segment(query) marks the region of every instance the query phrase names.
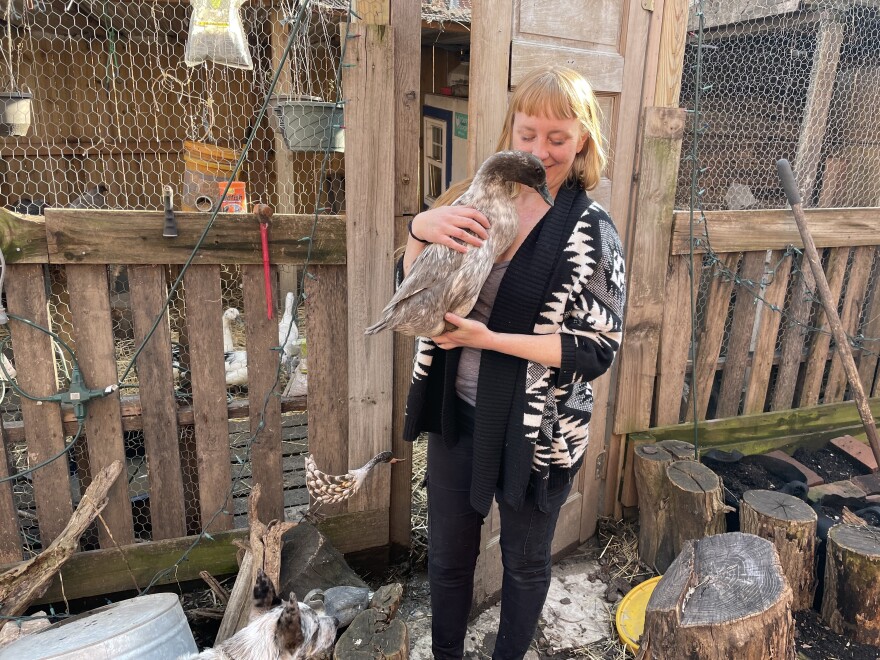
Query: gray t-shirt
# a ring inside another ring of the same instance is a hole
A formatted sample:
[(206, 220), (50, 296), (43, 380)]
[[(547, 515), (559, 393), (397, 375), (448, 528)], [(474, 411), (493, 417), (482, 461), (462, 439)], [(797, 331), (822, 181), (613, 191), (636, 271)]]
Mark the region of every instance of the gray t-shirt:
[[(457, 395), (462, 399), (472, 405), (476, 405), (477, 386), (480, 366), (481, 350), (465, 347), (462, 352), (458, 367), (455, 386)], [(492, 269), (480, 292), (477, 302), (467, 318), (481, 322), (486, 323), (491, 313), (499, 286), (510, 262), (510, 260), (494, 264)]]

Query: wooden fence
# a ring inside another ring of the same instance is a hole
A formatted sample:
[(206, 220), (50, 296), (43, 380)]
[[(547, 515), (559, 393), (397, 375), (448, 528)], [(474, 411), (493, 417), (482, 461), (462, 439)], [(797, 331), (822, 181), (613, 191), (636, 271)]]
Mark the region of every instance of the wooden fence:
[[(169, 289), (169, 273), (179, 273), (203, 230), (209, 214), (178, 213), (179, 238), (162, 238), (163, 213), (140, 211), (102, 211), (47, 209), (45, 218), (0, 212), (0, 245), (7, 260), (5, 290), (7, 311), (56, 332), (63, 324), (87, 387), (94, 389), (117, 383), (120, 375), (110, 300), (113, 270), (123, 264), (127, 269), (134, 344), (140, 345), (157, 317), (163, 316), (136, 363), (138, 388), (89, 401), (77, 461), (60, 458), (16, 481), (0, 484), (0, 564), (22, 560), (24, 526), (43, 548), (60, 533), (92, 474), (116, 459), (126, 460), (124, 433), (141, 429), (149, 484), (149, 541), (178, 539), (205, 531), (215, 534), (233, 528), (232, 483), (243, 463), (247, 483), (262, 483), (261, 519), (283, 518), (285, 505), (285, 453), (305, 451), (303, 432), (289, 429), (305, 420), (282, 423), (282, 414), (306, 410), (306, 397), (281, 399), (277, 375), (280, 357), (277, 314), (268, 320), (258, 223), (254, 215), (220, 215), (182, 281), (183, 324), (179, 335), (188, 355), (192, 397), (184, 404), (176, 397), (169, 310), (162, 311)], [(311, 368), (332, 373), (333, 354), (328, 347), (328, 321), (345, 317), (345, 223), (341, 216), (318, 216), (315, 236), (308, 246), (315, 216), (275, 215), (269, 229), (271, 266), (308, 264), (320, 275), (306, 279), (309, 294), (304, 316)], [(26, 448), (28, 466), (60, 453), (78, 430), (71, 405), (22, 399), (19, 418), (4, 423), (0, 449), (6, 456), (14, 446)], [(225, 375), (222, 319), (221, 264), (240, 264), (248, 373), (247, 400), (228, 401)], [(39, 398), (59, 392), (57, 349), (49, 335), (12, 318), (9, 323), (17, 385), (25, 392)], [(134, 506), (125, 478), (115, 484), (97, 530), (98, 545), (104, 549), (135, 543)], [(348, 456), (346, 434), (331, 436), (326, 430), (337, 414), (329, 388), (317, 388), (314, 425), (323, 432), (320, 444), (310, 448), (319, 462), (332, 455)], [(337, 534), (334, 543), (344, 551), (387, 543), (387, 526), (375, 533)], [(58, 271), (64, 272), (64, 315), (49, 313)], [(237, 423), (253, 440), (231, 448), (230, 419), (250, 420)], [(23, 507), (11, 485), (25, 481), (32, 494), (32, 507)], [(0, 478), (20, 470), (0, 460)], [(341, 274), (342, 296), (339, 292), (333, 274)], [(339, 519), (329, 529), (341, 529)]]

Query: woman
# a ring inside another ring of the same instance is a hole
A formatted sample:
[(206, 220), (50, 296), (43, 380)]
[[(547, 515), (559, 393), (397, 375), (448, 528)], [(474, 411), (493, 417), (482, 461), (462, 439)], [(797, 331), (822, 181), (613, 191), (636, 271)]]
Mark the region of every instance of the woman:
[[(521, 659), (528, 649), (549, 588), (551, 543), (560, 509), (566, 499), (586, 449), (593, 400), (590, 382), (609, 369), (620, 343), (625, 292), (623, 257), (619, 237), (609, 215), (585, 193), (597, 185), (605, 162), (596, 99), (588, 83), (573, 70), (554, 66), (534, 71), (519, 84), (512, 97), (497, 149), (526, 150), (541, 159), (555, 203), (551, 209), (536, 191), (521, 186), (515, 199), (520, 229), (512, 246), (497, 262), (470, 317), (445, 316), (457, 329), (429, 339), (420, 338), (403, 434), (409, 441), (428, 431), (429, 575), (432, 604), (432, 644), (435, 658), (461, 658), (472, 596), (474, 571), (480, 544), (480, 528), (494, 497), (499, 503), (503, 576), (500, 625), (493, 659)], [(402, 265), (405, 273), (427, 243), (438, 243), (460, 251), (479, 244), (487, 237), (488, 220), (475, 209), (443, 205), (463, 191), (464, 183), (439, 200), (437, 206), (414, 217)]]

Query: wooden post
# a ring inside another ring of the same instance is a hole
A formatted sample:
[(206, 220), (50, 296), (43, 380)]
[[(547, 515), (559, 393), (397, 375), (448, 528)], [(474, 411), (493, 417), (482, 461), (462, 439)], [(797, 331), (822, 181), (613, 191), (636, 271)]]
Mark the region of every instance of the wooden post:
[(880, 645), (880, 544), (880, 532), (876, 527), (839, 524), (831, 528), (828, 533), (824, 591), (821, 610), (822, 618), (835, 632), (849, 636), (853, 641), (864, 644)]
[(676, 460), (688, 460), (694, 458), (694, 446), (689, 443), (676, 440), (667, 440), (659, 443), (636, 447), (634, 457), (634, 475), (638, 497), (639, 513), (639, 557), (641, 561), (659, 573), (664, 573), (675, 557), (673, 549), (673, 531), (676, 521), (670, 519), (669, 483), (665, 469)]
[[(407, 237), (407, 221), (420, 210), (419, 180), (420, 162), (419, 137), (420, 111), (419, 100), (421, 33), (421, 4), (405, 0), (392, 0), (391, 15), (394, 43), (395, 101), (395, 153), (394, 246), (406, 245)], [(412, 455), (412, 444), (402, 439), (406, 400), (411, 379), (414, 344), (413, 338), (394, 333), (393, 354), (392, 449), (395, 457), (405, 459), (391, 466), (391, 495), (389, 517), (390, 541), (398, 546), (409, 547), (411, 535)]]
[(680, 460), (667, 466), (666, 472), (669, 483), (669, 506), (668, 519), (673, 525), (673, 553), (678, 554), (688, 541), (726, 532), (725, 512), (732, 510), (724, 505), (720, 478), (709, 468), (693, 460)]
[[(394, 162), (394, 122), (388, 118), (394, 107), (393, 28), (387, 24), (390, 11), (389, 0), (357, 3), (362, 22), (350, 25), (343, 78), (345, 102), (348, 298), (348, 387), (349, 429), (348, 462), (350, 466), (362, 465), (375, 455), (391, 447), (393, 338), (390, 333), (367, 337), (362, 331), (377, 319), (384, 306), (393, 294), (393, 278), (390, 269), (394, 247), (394, 176), (388, 174), (388, 164)], [(348, 503), (349, 512), (388, 508), (390, 487), (388, 470), (376, 473)]]
[(677, 558), (655, 588), (645, 613), (645, 625), (637, 658), (644, 660), (687, 658), (694, 660), (764, 660), (771, 658), (795, 660), (794, 623), (791, 613), (791, 590), (785, 582), (777, 554), (771, 542), (750, 534), (730, 533), (687, 542)]
[(759, 536), (773, 543), (778, 553), (782, 570), (793, 593), (792, 612), (812, 608), (816, 585), (815, 553), (817, 542), (817, 513), (801, 499), (783, 493), (765, 490), (748, 490), (743, 495), (739, 512), (741, 531)]

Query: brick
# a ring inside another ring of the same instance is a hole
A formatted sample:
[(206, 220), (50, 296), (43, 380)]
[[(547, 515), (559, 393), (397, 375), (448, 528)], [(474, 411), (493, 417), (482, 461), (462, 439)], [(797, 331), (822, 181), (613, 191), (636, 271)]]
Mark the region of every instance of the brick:
[(872, 474), (853, 477), (852, 481), (869, 495), (875, 495), (880, 494), (880, 473), (872, 473)]
[(824, 495), (831, 494), (839, 495), (843, 497), (863, 498), (867, 493), (851, 481), (841, 481), (837, 482), (823, 484), (810, 489), (808, 495), (809, 500), (815, 502), (821, 499)]
[(829, 443), (847, 454), (861, 465), (871, 471), (877, 470), (878, 464), (869, 445), (865, 442), (862, 442), (851, 436), (847, 435), (832, 439)]
[(780, 459), (794, 466), (804, 474), (807, 480), (807, 485), (811, 488), (823, 484), (824, 480), (818, 474), (802, 463), (786, 453), (780, 450), (776, 450), (767, 454), (767, 456)]

